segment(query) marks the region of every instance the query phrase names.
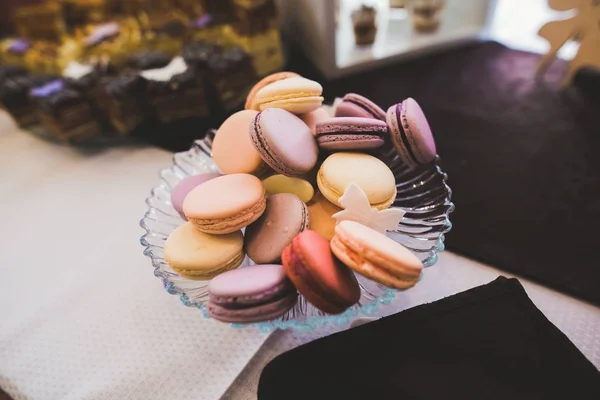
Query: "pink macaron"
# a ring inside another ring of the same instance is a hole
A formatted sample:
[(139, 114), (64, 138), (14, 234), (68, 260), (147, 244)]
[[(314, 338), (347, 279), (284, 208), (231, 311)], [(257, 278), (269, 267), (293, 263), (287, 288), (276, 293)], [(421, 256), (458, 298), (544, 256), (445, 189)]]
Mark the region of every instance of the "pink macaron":
[(387, 134), (387, 126), (385, 122), (371, 118), (351, 117), (339, 117), (332, 118), (319, 122), (316, 127), (316, 136), (319, 147), (323, 149), (336, 151), (343, 150), (363, 150), (374, 149), (380, 147), (384, 144), (384, 139)]
[(209, 293), (209, 300), (207, 304), (207, 312), (214, 318), (223, 322), (238, 323), (247, 323), (271, 320), (280, 316), (293, 307), (297, 300), (297, 291), (287, 277), (281, 265), (270, 264), (245, 267), (223, 273), (212, 279), (208, 287)]
[(355, 274), (332, 255), (329, 241), (314, 231), (306, 230), (295, 237), (282, 253), (282, 261), (286, 274), (298, 290), (309, 302), (322, 311), (331, 314), (340, 314), (360, 300), (361, 292)]
[(413, 98), (407, 98), (402, 102), (390, 107), (387, 112), (386, 119), (393, 144), (399, 156), (404, 163), (412, 167), (416, 167), (433, 161), (436, 155), (436, 145), (428, 122), (419, 104)]
[(268, 108), (256, 115), (250, 127), (250, 136), (253, 144), (265, 162), (278, 173), (293, 177), (308, 173), (316, 165), (318, 156), (318, 148), (315, 140), (308, 125), (295, 115), (285, 110), (277, 108)]
[(337, 107), (335, 111), (335, 117), (357, 117), (377, 119), (383, 121), (386, 119), (386, 112), (370, 100), (363, 96), (353, 93), (349, 93), (344, 96), (341, 103)]
[(221, 176), (221, 174), (217, 173), (210, 173), (208, 174), (203, 174), (191, 176), (184, 179), (177, 184), (173, 189), (171, 193), (171, 202), (174, 208), (184, 220), (188, 221), (183, 212), (183, 203), (185, 198), (189, 193), (191, 191), (198, 186), (203, 183), (214, 178)]

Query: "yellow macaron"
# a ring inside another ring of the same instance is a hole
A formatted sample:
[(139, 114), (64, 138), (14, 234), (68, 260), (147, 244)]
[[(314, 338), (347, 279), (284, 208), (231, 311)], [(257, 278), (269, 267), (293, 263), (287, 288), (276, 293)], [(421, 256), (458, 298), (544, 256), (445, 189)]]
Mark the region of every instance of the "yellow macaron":
[(197, 230), (189, 221), (178, 227), (170, 234), (165, 243), (164, 250), (165, 260), (174, 271), (183, 277), (196, 280), (208, 280), (224, 272), (237, 268), (242, 262), (245, 256), (243, 252), (243, 235), (240, 230), (224, 235), (211, 235)]
[(293, 72), (284, 71), (280, 72), (277, 72), (269, 75), (257, 82), (250, 91), (247, 97), (245, 105), (245, 110), (254, 110), (259, 111), (260, 109), (256, 100), (256, 95), (262, 88), (275, 82), (281, 80), (293, 77), (297, 77), (301, 76)]
[(280, 80), (265, 86), (256, 93), (255, 100), (260, 110), (262, 111), (269, 108), (280, 108), (295, 114), (302, 114), (310, 112), (320, 107), (324, 99), (321, 95), (323, 90), (322, 86), (317, 82), (301, 77), (292, 77), (286, 79)]
[(367, 154), (350, 152), (338, 152), (327, 157), (321, 166), (317, 174), (317, 184), (320, 191), (327, 200), (340, 207), (339, 199), (344, 193), (350, 182), (357, 184), (365, 193), (372, 207), (382, 210), (388, 208), (394, 202), (397, 193), (394, 175), (387, 165), (377, 158)]
[(309, 216), (309, 229), (315, 231), (328, 240), (332, 239), (334, 235), (334, 230), (337, 221), (332, 215), (343, 210), (329, 201), (319, 192), (317, 192), (311, 201), (307, 204)]
[(306, 203), (310, 201), (314, 194), (314, 187), (307, 181), (300, 178), (289, 177), (282, 174), (277, 174), (269, 177), (262, 181), (263, 186), (267, 194), (272, 195), (280, 193), (289, 193), (294, 194), (301, 200)]

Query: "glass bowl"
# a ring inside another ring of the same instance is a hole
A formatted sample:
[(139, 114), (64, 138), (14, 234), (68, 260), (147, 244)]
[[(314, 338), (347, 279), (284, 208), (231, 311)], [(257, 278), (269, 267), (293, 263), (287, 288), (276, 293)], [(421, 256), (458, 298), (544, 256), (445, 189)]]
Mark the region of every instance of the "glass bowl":
[[(181, 277), (171, 269), (164, 259), (164, 244), (171, 231), (184, 222), (171, 204), (170, 195), (172, 188), (188, 176), (219, 171), (210, 155), (215, 131), (210, 130), (204, 139), (196, 141), (189, 151), (176, 153), (173, 158), (173, 165), (160, 171), (160, 181), (146, 200), (148, 210), (139, 225), (147, 232), (140, 239), (145, 255), (151, 258), (155, 276), (161, 280), (167, 292), (179, 296), (185, 306), (198, 308), (209, 319), (205, 305), (208, 299), (208, 281), (189, 280)], [(393, 206), (402, 208), (407, 212), (396, 230), (386, 234), (415, 253), (426, 268), (436, 264), (439, 252), (444, 250), (444, 234), (452, 228), (449, 215), (454, 209), (451, 199), (451, 190), (446, 183), (447, 175), (440, 169), (438, 157), (430, 164), (417, 169), (410, 169), (401, 162), (393, 149), (381, 157), (394, 173), (397, 185), (397, 196)], [(255, 326), (262, 331), (291, 328), (301, 331), (310, 331), (328, 324), (347, 325), (358, 315), (372, 313), (382, 304), (390, 303), (398, 291), (383, 286), (357, 274), (362, 293), (359, 303), (340, 315), (327, 315), (312, 306), (300, 294), (296, 306), (283, 316), (275, 320), (238, 326)], [(242, 267), (254, 264), (246, 256)]]

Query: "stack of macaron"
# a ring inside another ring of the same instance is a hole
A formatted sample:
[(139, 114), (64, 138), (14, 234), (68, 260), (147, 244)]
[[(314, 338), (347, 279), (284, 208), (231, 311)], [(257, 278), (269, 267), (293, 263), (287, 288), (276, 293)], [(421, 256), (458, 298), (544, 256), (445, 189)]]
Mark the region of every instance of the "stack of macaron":
[[(407, 289), (420, 279), (422, 264), (413, 253), (387, 236), (386, 232), (396, 230), (406, 211), (393, 206), (396, 198), (396, 180), (383, 155), (393, 148), (407, 167), (417, 167), (432, 162), (436, 155), (435, 143), (428, 123), (419, 105), (411, 97), (391, 107), (386, 112), (365, 97), (355, 94), (347, 94), (333, 110), (323, 106), (322, 88), (320, 84), (291, 72), (280, 72), (264, 78), (249, 93), (244, 110), (231, 115), (218, 129), (213, 142), (212, 157), (220, 172), (189, 177), (180, 182), (171, 192), (172, 205), (185, 222), (171, 233), (164, 246), (165, 259), (173, 271), (186, 279), (209, 280), (206, 310), (214, 318), (225, 322), (248, 323), (275, 319), (287, 313), (295, 305), (299, 294), (323, 313), (339, 314), (358, 303), (361, 297), (358, 275), (390, 288)], [(253, 265), (239, 268), (247, 255)]]

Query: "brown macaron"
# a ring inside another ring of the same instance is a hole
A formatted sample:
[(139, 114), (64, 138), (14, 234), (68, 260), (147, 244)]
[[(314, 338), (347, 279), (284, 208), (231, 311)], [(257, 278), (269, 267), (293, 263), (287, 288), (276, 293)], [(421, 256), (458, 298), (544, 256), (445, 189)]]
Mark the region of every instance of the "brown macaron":
[(244, 246), (248, 256), (257, 264), (266, 264), (278, 262), (285, 247), (291, 242), (294, 237), (308, 228), (309, 218), (307, 206), (295, 195), (290, 193), (280, 193), (268, 197), (265, 211), (259, 219), (247, 227), (245, 234), (245, 242)]

